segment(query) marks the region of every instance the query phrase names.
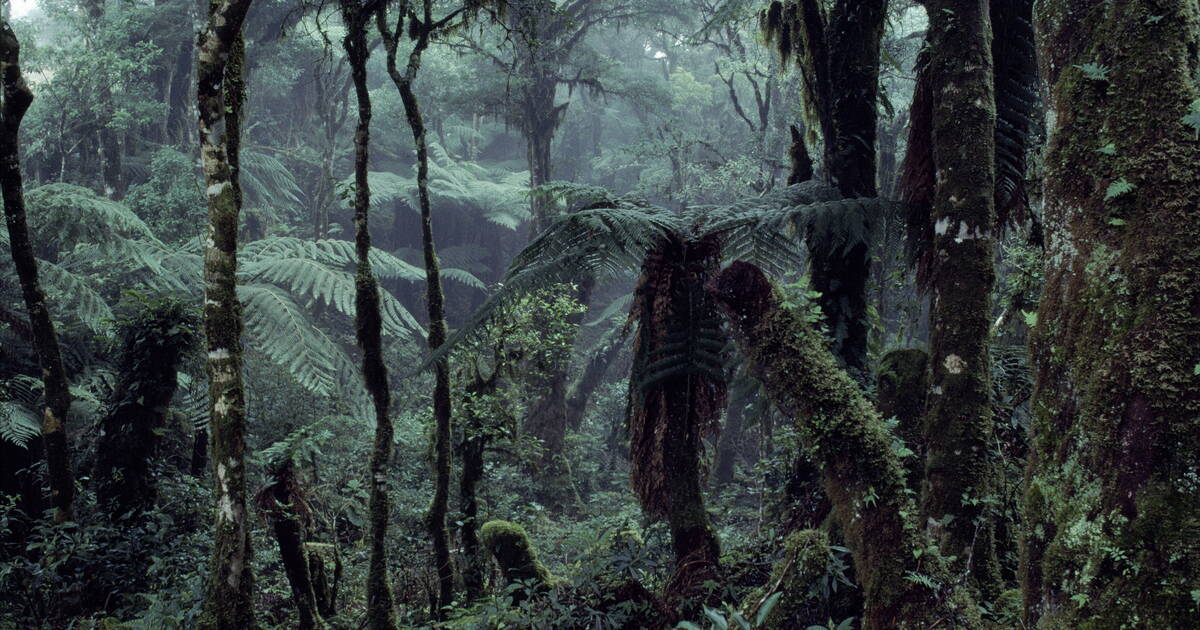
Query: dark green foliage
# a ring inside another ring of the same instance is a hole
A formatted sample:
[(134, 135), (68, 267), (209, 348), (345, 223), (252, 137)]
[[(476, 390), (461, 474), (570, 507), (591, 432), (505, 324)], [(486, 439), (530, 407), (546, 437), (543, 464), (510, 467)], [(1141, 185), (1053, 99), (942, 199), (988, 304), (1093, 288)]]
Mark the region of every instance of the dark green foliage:
[(118, 354), (118, 380), (106, 413), (100, 425), (93, 476), (96, 481), (97, 500), (114, 519), (132, 512), (142, 512), (152, 505), (155, 497), (156, 462), (161, 435), (168, 430), (166, 416), (177, 386), (176, 374), (185, 355), (199, 341), (199, 316), (189, 304), (172, 297), (149, 297), (130, 293), (124, 309), (131, 313), (118, 319), (117, 327), (120, 343)]

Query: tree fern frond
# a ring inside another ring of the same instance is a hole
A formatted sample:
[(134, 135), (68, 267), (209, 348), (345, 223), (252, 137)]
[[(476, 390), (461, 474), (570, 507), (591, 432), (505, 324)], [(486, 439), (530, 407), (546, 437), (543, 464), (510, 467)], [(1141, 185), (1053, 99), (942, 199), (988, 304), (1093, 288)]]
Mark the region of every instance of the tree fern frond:
[(246, 197), (247, 206), (278, 207), (286, 205), (296, 208), (301, 206), (303, 193), (292, 171), (277, 158), (271, 155), (249, 149), (242, 149), (239, 154), (239, 176), (242, 189)]
[(108, 335), (112, 333), (113, 312), (100, 294), (93, 288), (88, 280), (60, 266), (43, 260), (38, 260), (38, 267), (46, 290), (53, 292), (57, 306), (56, 313), (62, 314), (69, 313), (75, 316), (92, 331), (102, 335)]
[[(263, 256), (244, 264), (239, 271), (239, 276), (246, 285), (267, 281), (288, 287), (292, 292), (315, 299), (335, 308), (352, 319), (355, 315), (355, 303), (356, 287), (354, 274), (334, 268), (310, 258)], [(384, 333), (404, 339), (414, 333), (419, 333), (422, 329), (413, 316), (388, 291), (380, 289)]]
[(245, 313), (246, 330), (252, 347), (265, 355), (273, 362), (285, 367), (300, 385), (319, 395), (329, 395), (335, 392), (334, 356), (343, 352), (325, 333), (312, 325), (303, 309), (282, 288), (261, 284), (239, 286), (239, 297), (246, 306)]
[(31, 408), (23, 404), (13, 401), (0, 401), (0, 438), (17, 446), (24, 448), (41, 434), (41, 425), (39, 414)]
[(469, 287), (482, 290), (486, 289), (486, 285), (474, 275), (465, 270), (457, 268), (441, 268), (441, 273), (444, 278), (460, 283)]
[(37, 235), (38, 248), (52, 247), (56, 251), (69, 252), (76, 244), (89, 243), (104, 247), (113, 246), (121, 241), (136, 240), (158, 243), (157, 238), (147, 224), (125, 205), (100, 196), (89, 189), (71, 184), (53, 183), (34, 188), (26, 193), (26, 201), (29, 208), (30, 232)]

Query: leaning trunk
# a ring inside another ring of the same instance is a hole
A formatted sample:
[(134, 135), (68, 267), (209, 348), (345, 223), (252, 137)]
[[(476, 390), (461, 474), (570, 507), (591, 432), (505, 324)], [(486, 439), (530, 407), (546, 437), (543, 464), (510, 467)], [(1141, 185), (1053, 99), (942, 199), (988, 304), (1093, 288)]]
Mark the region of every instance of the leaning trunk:
[(0, 19), (0, 69), (3, 88), (3, 102), (0, 114), (0, 182), (12, 256), (29, 316), (34, 350), (40, 364), (45, 397), (42, 430), (51, 490), (51, 502), (55, 510), (54, 520), (59, 523), (71, 520), (74, 494), (74, 483), (66, 425), (71, 399), (56, 333), (39, 280), (37, 265), (28, 231), (19, 158), (18, 140), (19, 126), (33, 98), (20, 70), (19, 60), (20, 44), (6, 19)]
[(299, 630), (315, 630), (321, 622), (305, 544), (306, 534), (311, 516), (294, 462), (289, 460), (273, 465), (270, 484), (260, 492), (257, 501), (260, 511), (270, 522), (280, 553), (280, 558), (296, 604)]
[(197, 57), (199, 128), (209, 216), (209, 227), (204, 259), (205, 298), (204, 305), (204, 327), (208, 345), (207, 366), (210, 402), (211, 458), (215, 469), (214, 490), (217, 508), (212, 557), (206, 599), (198, 626), (202, 630), (234, 630), (254, 627), (250, 534), (246, 508), (245, 393), (242, 376), (241, 307), (237, 297), (237, 240), (241, 195), (237, 177), (237, 158), (243, 88), (244, 45), (240, 29), (251, 0), (223, 0), (212, 5), (208, 24), (199, 36)]
[(1200, 486), (1193, 481), (1200, 466), (1200, 230), (1200, 159), (1195, 109), (1200, 95), (1196, 72), (1200, 64), (1200, 10), (1194, 0), (1118, 1), (1049, 0), (1038, 3), (1037, 22), (1042, 69), (1048, 93), (1050, 137), (1045, 163), (1046, 284), (1030, 343), (1036, 372), (1031, 449), (1026, 487), (1023, 580), (1030, 628), (1193, 628), (1200, 571)]
[(814, 454), (821, 471), (822, 483), (843, 531), (865, 599), (862, 627), (866, 630), (948, 627), (977, 628), (973, 603), (966, 602), (955, 589), (937, 554), (921, 554), (928, 542), (910, 520), (916, 509), (906, 490), (903, 467), (893, 449), (892, 436), (859, 387), (837, 364), (821, 334), (805, 321), (804, 316), (782, 306), (769, 281), (758, 267), (739, 261), (715, 278), (711, 288), (733, 327), (736, 340), (753, 372), (762, 380), (773, 403), (794, 419), (803, 441)]

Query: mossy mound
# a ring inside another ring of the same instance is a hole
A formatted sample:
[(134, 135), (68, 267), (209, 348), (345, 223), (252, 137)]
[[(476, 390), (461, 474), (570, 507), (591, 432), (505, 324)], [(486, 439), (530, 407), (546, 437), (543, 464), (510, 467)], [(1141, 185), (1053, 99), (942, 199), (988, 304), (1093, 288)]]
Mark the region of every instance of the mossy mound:
[(520, 524), (498, 520), (485, 523), (480, 530), (480, 539), (482, 544), (497, 561), (508, 583), (533, 581), (537, 585), (552, 586), (554, 578), (538, 558), (536, 550), (532, 545), (526, 532)]

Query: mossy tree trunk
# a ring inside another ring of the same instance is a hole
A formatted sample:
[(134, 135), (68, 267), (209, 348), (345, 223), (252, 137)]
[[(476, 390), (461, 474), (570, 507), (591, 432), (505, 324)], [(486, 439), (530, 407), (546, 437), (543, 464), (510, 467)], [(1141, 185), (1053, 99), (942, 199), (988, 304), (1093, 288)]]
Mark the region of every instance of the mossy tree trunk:
[(261, 513), (265, 514), (271, 525), (280, 553), (280, 558), (292, 592), (298, 615), (298, 629), (303, 630), (315, 630), (323, 625), (312, 578), (305, 540), (312, 518), (294, 461), (290, 456), (282, 462), (273, 462), (269, 465), (270, 483), (258, 494), (257, 501)]
[(7, 19), (0, 18), (0, 79), (3, 89), (0, 113), (0, 181), (11, 252), (29, 317), (32, 342), (41, 370), (45, 401), (43, 410), (42, 439), (45, 448), (55, 522), (64, 522), (72, 519), (75, 488), (66, 427), (71, 399), (56, 332), (39, 279), (37, 266), (27, 224), (19, 152), (18, 137), (20, 124), (33, 99), (33, 95), (23, 77), (20, 66), (20, 44)]
[(876, 381), (876, 406), (883, 418), (896, 418), (896, 434), (913, 454), (904, 461), (908, 488), (918, 491), (924, 475), (926, 443), (923, 426), (926, 396), (929, 390), (928, 353), (918, 349), (900, 349), (888, 352), (881, 359)]
[(925, 0), (931, 23), (927, 35), (929, 87), (937, 97), (933, 104), (932, 153), (936, 181), (931, 217), (934, 224), (930, 319), (930, 387), (924, 416), (926, 461), (920, 508), (920, 524), (928, 529), (945, 554), (965, 563), (976, 586), (988, 597), (998, 594), (999, 582), (994, 533), (985, 502), (992, 493), (992, 465), (989, 454), (993, 433), (989, 353), (991, 294), (994, 283), (993, 250), (995, 167), (993, 161), (996, 118), (989, 9), (987, 0)]
[(207, 366), (210, 401), (211, 458), (215, 472), (216, 523), (206, 599), (198, 626), (202, 630), (236, 630), (255, 627), (250, 536), (246, 505), (245, 392), (242, 375), (241, 306), (236, 295), (237, 241), (241, 196), (237, 176), (241, 105), (244, 93), (243, 74), (244, 44), (240, 31), (251, 0), (221, 0), (212, 2), (208, 22), (198, 37), (197, 65), (199, 124), (202, 163), (206, 182), (209, 223), (204, 259), (205, 300), (204, 305), (204, 327), (208, 345)]
[[(378, 26), (386, 48), (388, 72), (400, 94), (417, 153), (417, 183), (422, 235), (423, 256), (426, 275), (426, 299), (429, 324), (428, 343), (431, 352), (439, 349), (446, 340), (447, 330), (440, 266), (434, 242), (429, 185), (429, 165), (425, 123), (413, 87), (420, 69), (423, 53), (427, 50), (431, 36), (450, 25), (464, 10), (460, 9), (435, 22), (432, 13), (432, 0), (422, 0), (420, 8), (407, 1), (399, 2), (397, 25), (389, 32), (384, 12), (379, 13)], [(435, 569), (438, 576), (438, 598), (433, 614), (439, 620), (444, 618), (444, 609), (450, 605), (454, 596), (454, 570), (450, 554), (450, 536), (446, 525), (451, 471), (452, 412), (450, 375), (448, 358), (443, 357), (434, 362), (435, 384), (433, 394), (434, 430), (433, 453), (434, 495), (426, 517), (426, 525), (433, 543)], [(403, 31), (406, 19), (409, 37), (414, 40), (404, 71), (400, 71), (397, 63), (398, 41)]]
[(1200, 465), (1200, 201), (1200, 148), (1195, 125), (1184, 122), (1200, 94), (1196, 73), (1200, 65), (1200, 8), (1194, 0), (1122, 1), (1049, 0), (1038, 3), (1036, 18), (1050, 136), (1045, 162), (1046, 283), (1030, 345), (1036, 369), (1031, 452), (1027, 471), (1023, 573), (1028, 625), (1043, 628), (1184, 628), (1196, 624), (1196, 587), (1200, 580), (1200, 485), (1195, 482)]
[(734, 329), (735, 338), (750, 367), (763, 382), (773, 403), (793, 418), (803, 440), (819, 465), (823, 484), (855, 562), (856, 576), (864, 594), (863, 628), (867, 630), (946, 627), (967, 628), (977, 627), (973, 606), (954, 588), (938, 554), (924, 554), (929, 539), (912, 523), (915, 506), (906, 489), (902, 463), (892, 448), (892, 436), (856, 382), (838, 365), (821, 334), (805, 321), (804, 315), (782, 307), (767, 277), (753, 264), (737, 261), (709, 285)]
[(367, 63), (370, 52), (367, 41), (367, 29), (374, 7), (365, 6), (357, 0), (341, 0), (341, 9), (346, 31), (343, 43), (350, 65), (357, 102), (358, 117), (355, 136), (355, 190), (354, 209), (355, 243), (358, 262), (356, 274), (356, 338), (363, 353), (362, 368), (365, 383), (374, 407), (376, 428), (369, 465), (370, 483), (369, 499), (370, 553), (367, 583), (367, 623), (370, 630), (394, 630), (396, 626), (392, 595), (388, 582), (387, 537), (389, 506), (387, 483), (394, 431), (390, 416), (391, 393), (386, 366), (383, 359), (382, 322), (378, 282), (372, 270), (369, 258), (371, 243), (369, 228), (370, 193), (368, 176), (370, 132), (372, 109), (367, 80)]

